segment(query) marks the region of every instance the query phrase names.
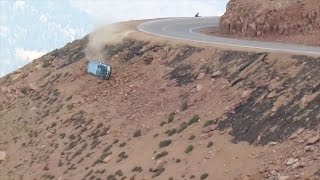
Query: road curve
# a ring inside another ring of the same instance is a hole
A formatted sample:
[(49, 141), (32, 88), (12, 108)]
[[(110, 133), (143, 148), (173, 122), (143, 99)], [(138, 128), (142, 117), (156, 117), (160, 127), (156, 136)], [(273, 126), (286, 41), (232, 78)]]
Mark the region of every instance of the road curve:
[(293, 44), (266, 42), (246, 40), (235, 39), (229, 38), (219, 37), (207, 35), (200, 33), (199, 30), (204, 27), (219, 27), (219, 17), (202, 17), (200, 18), (174, 18), (157, 20), (153, 20), (145, 22), (137, 26), (138, 30), (152, 35), (170, 38), (205, 43), (219, 45), (236, 47), (249, 48), (260, 49), (270, 51), (276, 51), (293, 53), (300, 54), (320, 55), (320, 47), (308, 46)]

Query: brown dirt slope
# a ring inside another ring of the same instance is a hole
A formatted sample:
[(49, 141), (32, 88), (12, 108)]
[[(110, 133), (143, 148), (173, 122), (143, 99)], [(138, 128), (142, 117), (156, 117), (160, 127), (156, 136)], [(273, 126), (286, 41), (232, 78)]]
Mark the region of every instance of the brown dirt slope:
[(222, 32), (245, 37), (263, 37), (272, 40), (278, 40), (301, 43), (312, 45), (320, 45), (320, 30), (319, 32), (320, 24), (320, 5), (318, 0), (303, 0), (305, 1), (295, 0), (291, 1), (285, 0), (269, 1), (257, 0), (231, 0), (228, 4), (226, 12), (221, 19)]
[(88, 37), (75, 41), (36, 60), (19, 70), (0, 79), (0, 179), (153, 179), (281, 179), (299, 178), (320, 179), (320, 145), (319, 141), (320, 103), (320, 58), (261, 52), (246, 52), (183, 44), (177, 45), (144, 40), (130, 36), (122, 41), (104, 46), (99, 53), (101, 60), (114, 66), (111, 80), (104, 81), (84, 73), (87, 60), (87, 48), (90, 38)]

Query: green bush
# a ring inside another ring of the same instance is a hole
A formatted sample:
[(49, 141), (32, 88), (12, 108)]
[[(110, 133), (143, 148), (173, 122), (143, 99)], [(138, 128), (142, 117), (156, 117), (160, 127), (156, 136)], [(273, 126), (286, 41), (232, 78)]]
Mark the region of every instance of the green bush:
[(155, 159), (159, 159), (163, 157), (168, 155), (168, 152), (166, 151), (164, 151), (160, 153), (155, 156)]
[(163, 121), (160, 123), (160, 125), (161, 127), (165, 125), (167, 123)]
[(126, 142), (124, 142), (120, 144), (119, 147), (123, 147), (126, 146)]
[(159, 143), (159, 147), (161, 148), (169, 146), (172, 142), (171, 140), (166, 140), (162, 141)]
[(190, 141), (194, 139), (195, 137), (196, 136), (192, 134), (189, 138)]
[(115, 176), (119, 176), (119, 177), (123, 176), (123, 174), (122, 170), (119, 170), (115, 172)]
[(209, 120), (206, 122), (205, 123), (203, 126), (203, 128), (204, 128), (211, 125), (215, 123), (215, 121), (213, 120)]
[(175, 116), (175, 112), (171, 112), (173, 113), (170, 113), (168, 119), (168, 123), (174, 122), (173, 121)]
[(177, 133), (180, 133), (185, 130), (188, 126), (189, 125), (185, 122), (183, 122), (179, 127), (177, 131)]
[(177, 134), (177, 129), (175, 128), (171, 130), (169, 130), (165, 133), (169, 136), (171, 136), (175, 134), (176, 132)]
[(204, 174), (202, 174), (200, 178), (200, 180), (202, 180), (207, 179), (209, 175), (206, 173)]
[(113, 143), (114, 144), (116, 144), (120, 141), (117, 139), (115, 139)]
[(135, 166), (132, 170), (131, 172), (142, 172), (143, 171), (142, 167), (138, 166)]
[(190, 145), (186, 148), (185, 153), (191, 153), (189, 152), (193, 151), (193, 145)]
[(140, 137), (141, 135), (141, 130), (138, 130), (134, 132), (133, 137)]
[(200, 118), (198, 115), (195, 115), (189, 120), (188, 125), (191, 125), (198, 122)]
[(182, 104), (181, 111), (184, 111), (188, 109), (188, 99), (185, 99)]
[(211, 141), (207, 144), (207, 148), (209, 148), (213, 146), (214, 145), (212, 141)]
[(165, 170), (164, 166), (163, 168), (162, 166), (161, 168), (156, 171), (156, 173), (151, 177), (154, 178), (160, 176)]

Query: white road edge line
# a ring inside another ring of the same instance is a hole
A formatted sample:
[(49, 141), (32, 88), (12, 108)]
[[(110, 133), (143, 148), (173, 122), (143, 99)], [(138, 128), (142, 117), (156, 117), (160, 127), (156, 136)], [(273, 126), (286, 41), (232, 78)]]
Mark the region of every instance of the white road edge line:
[[(215, 43), (217, 42), (202, 41), (204, 42), (220, 45), (228, 46), (239, 47), (247, 48), (262, 49), (276, 51), (288, 52), (295, 53), (305, 53), (309, 54), (320, 55), (320, 52), (306, 51), (298, 51), (282, 49), (271, 48), (263, 47), (247, 46), (238, 45), (225, 43)], [(195, 27), (190, 29), (189, 32), (193, 34), (200, 34), (202, 33), (194, 32), (195, 29), (199, 29), (204, 28), (211, 27), (213, 26), (198, 26), (200, 27)], [(218, 36), (214, 36), (212, 37), (216, 37)], [(248, 41), (250, 41), (249, 39)], [(260, 42), (259, 40), (258, 42)]]
[[(281, 49), (271, 48), (260, 47), (250, 46), (244, 46), (232, 44), (224, 43), (220, 43), (207, 41), (195, 40), (188, 38), (179, 38), (171, 36), (164, 35), (147, 31), (143, 29), (142, 28), (143, 25), (147, 24), (151, 24), (155, 22), (167, 21), (179, 19), (187, 19), (185, 18), (172, 18), (170, 19), (165, 19), (148, 21), (137, 26), (137, 29), (142, 32), (153, 35), (161, 37), (169, 38), (171, 39), (184, 40), (201, 43), (219, 45), (233, 47), (248, 48), (264, 50), (276, 51), (293, 53), (310, 54), (316, 55), (320, 55), (320, 52), (304, 51), (298, 51)], [(200, 34), (198, 33), (193, 32), (193, 30), (206, 27), (213, 27), (211, 26), (198, 26), (200, 27), (195, 27), (190, 29), (189, 32), (191, 33)]]

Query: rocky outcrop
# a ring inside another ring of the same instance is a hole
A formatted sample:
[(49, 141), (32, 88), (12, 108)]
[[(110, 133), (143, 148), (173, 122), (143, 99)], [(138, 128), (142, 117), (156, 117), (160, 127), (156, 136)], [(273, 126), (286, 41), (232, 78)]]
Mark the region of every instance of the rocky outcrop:
[(296, 34), (303, 35), (320, 35), (320, 5), (318, 0), (306, 0), (302, 1), (294, 0), (296, 1), (279, 0), (275, 1), (271, 0), (266, 1), (258, 0), (230, 0), (227, 6), (226, 13), (221, 17), (220, 26), (223, 32), (250, 37), (257, 37), (267, 35), (274, 35), (279, 36), (283, 35), (287, 36)]

